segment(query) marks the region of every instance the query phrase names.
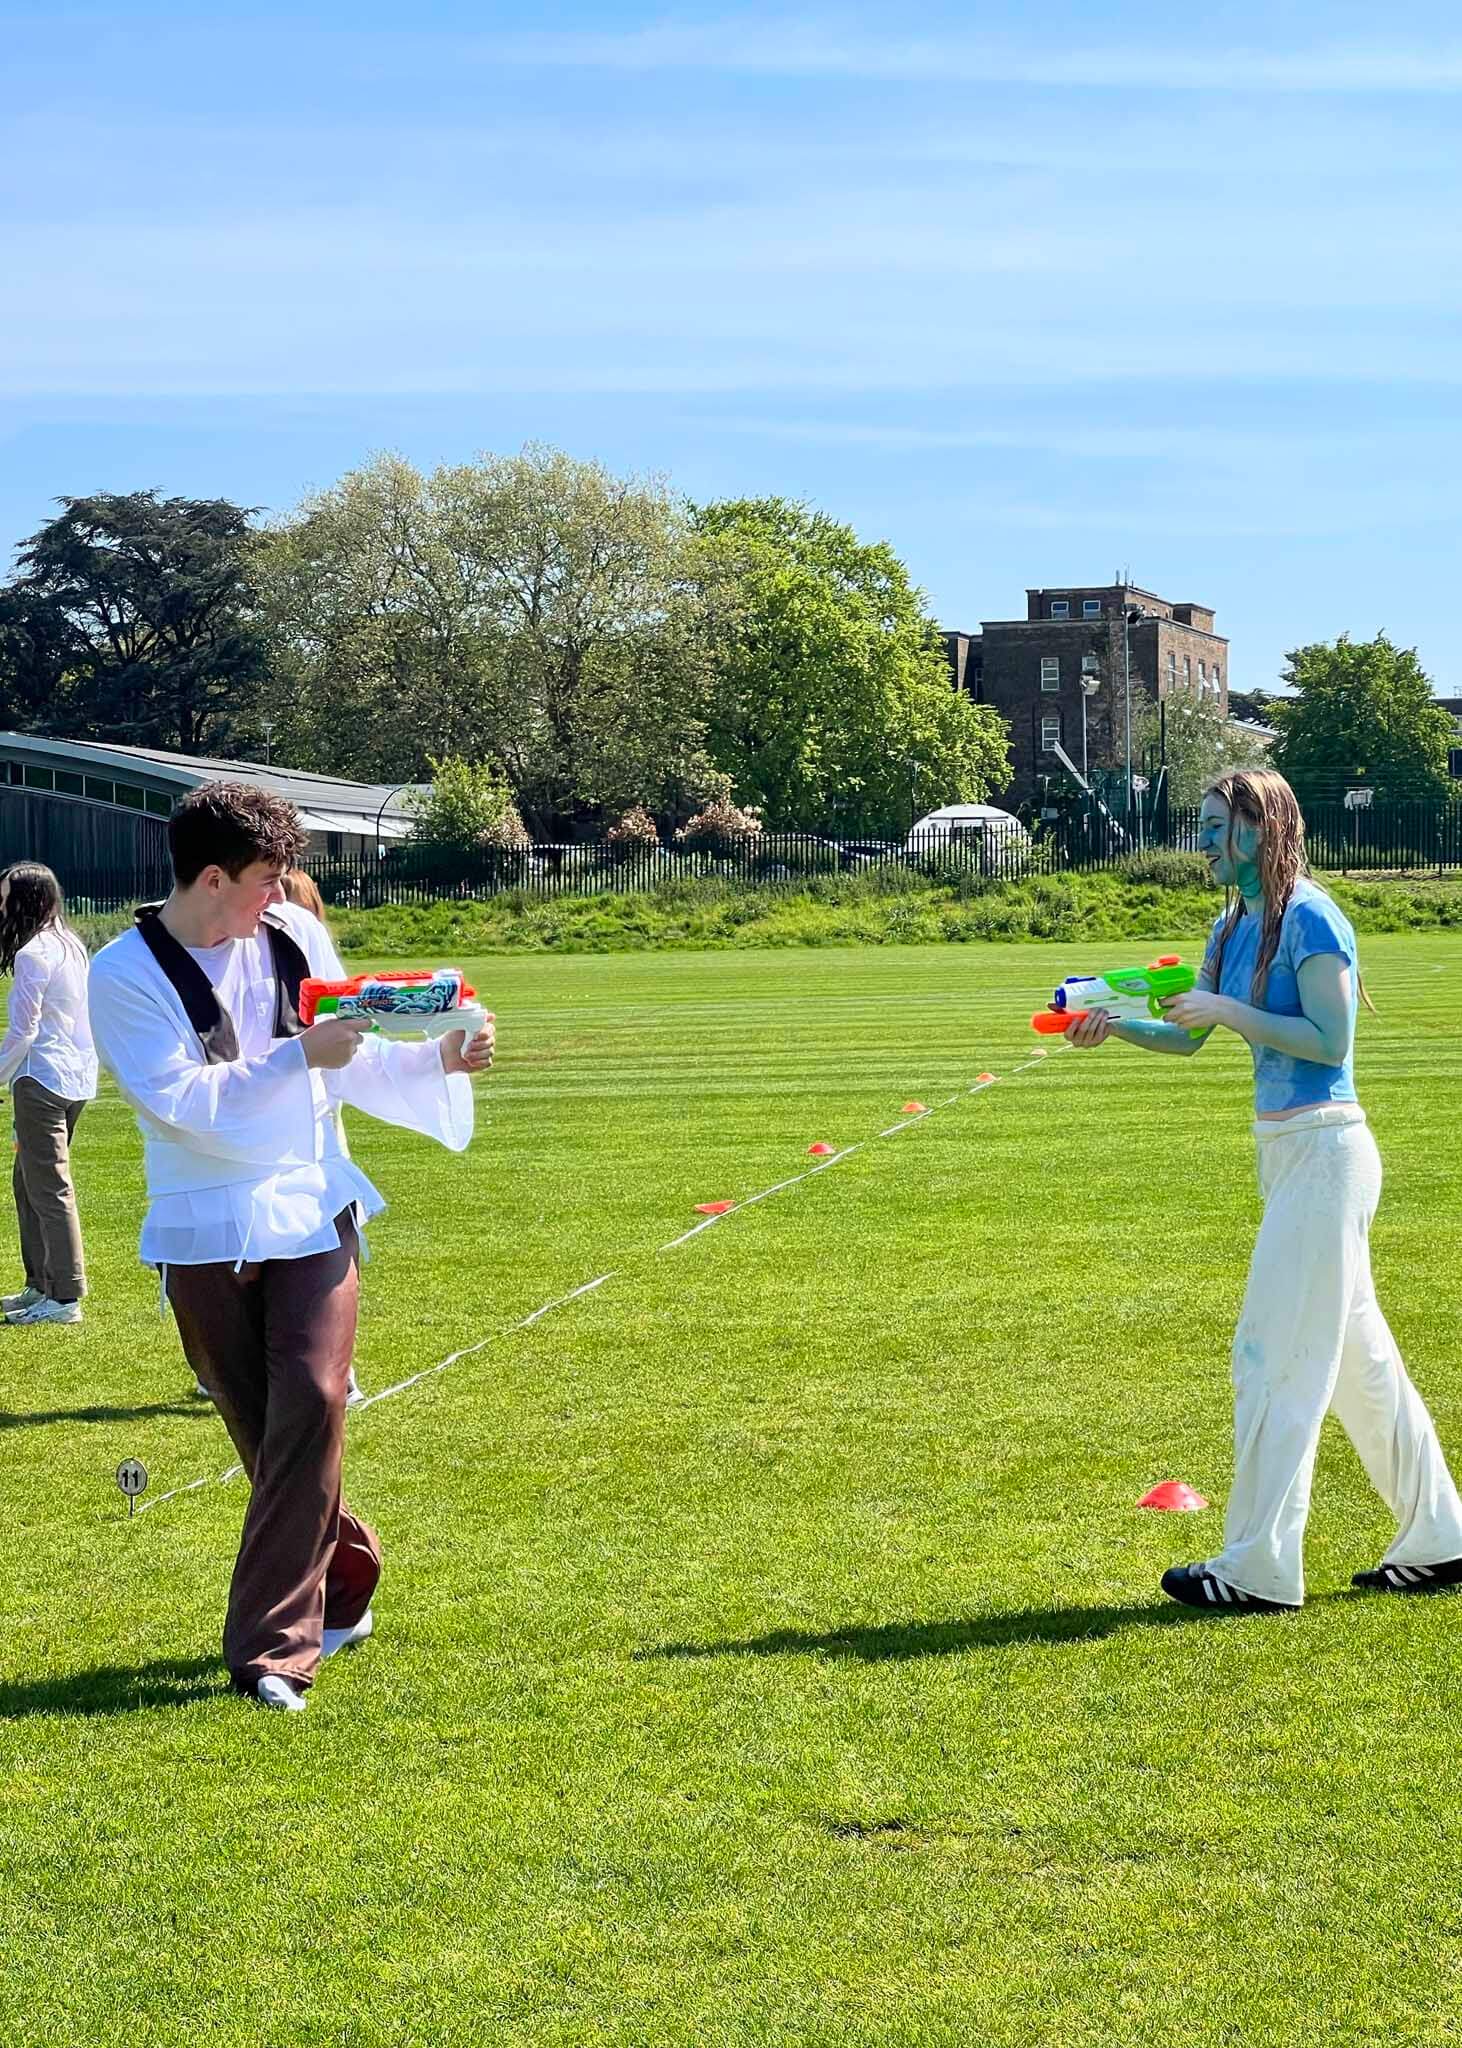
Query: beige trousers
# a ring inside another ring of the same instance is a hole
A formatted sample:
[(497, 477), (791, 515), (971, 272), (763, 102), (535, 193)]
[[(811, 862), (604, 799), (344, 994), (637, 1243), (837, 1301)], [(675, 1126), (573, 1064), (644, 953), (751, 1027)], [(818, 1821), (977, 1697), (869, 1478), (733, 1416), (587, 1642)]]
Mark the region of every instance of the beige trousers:
[(76, 1199), (70, 1171), (70, 1144), (85, 1103), (63, 1099), (30, 1076), (16, 1080), (12, 1090), (16, 1139), (13, 1183), (26, 1283), (55, 1301), (79, 1299), (86, 1293), (84, 1257)]

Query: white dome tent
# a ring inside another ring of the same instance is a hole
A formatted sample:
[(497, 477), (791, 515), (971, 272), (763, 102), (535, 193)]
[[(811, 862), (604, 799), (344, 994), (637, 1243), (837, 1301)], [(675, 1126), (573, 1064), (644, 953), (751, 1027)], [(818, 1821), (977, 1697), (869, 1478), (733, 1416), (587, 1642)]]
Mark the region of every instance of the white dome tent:
[(947, 805), (928, 814), (914, 825), (908, 837), (907, 846), (910, 851), (936, 851), (940, 842), (981, 844), (993, 850), (998, 846), (1024, 849), (1030, 845), (1030, 836), (1024, 825), (1009, 811), (987, 804), (964, 803)]

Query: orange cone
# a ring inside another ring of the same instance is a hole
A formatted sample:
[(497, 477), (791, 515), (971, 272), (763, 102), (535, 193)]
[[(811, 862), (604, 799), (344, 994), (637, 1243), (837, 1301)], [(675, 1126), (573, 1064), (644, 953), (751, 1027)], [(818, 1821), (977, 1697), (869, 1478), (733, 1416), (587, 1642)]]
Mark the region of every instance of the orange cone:
[(1170, 1480), (1155, 1485), (1137, 1503), (1137, 1507), (1164, 1511), (1193, 1512), (1209, 1508), (1209, 1501), (1186, 1483)]
[(981, 1073), (978, 1077), (978, 1082), (982, 1084), (986, 1084), (994, 1082), (997, 1078), (993, 1073), (988, 1071)]
[(718, 1215), (726, 1213), (733, 1209), (736, 1205), (733, 1201), (723, 1200), (704, 1203), (695, 1205), (696, 1213), (707, 1215)]
[(927, 1106), (917, 1101), (910, 1101), (902, 1105), (901, 1114), (912, 1115), (927, 1113)]
[(818, 1141), (808, 1147), (809, 1156), (822, 1157), (832, 1156), (836, 1149), (833, 1145), (825, 1141)]

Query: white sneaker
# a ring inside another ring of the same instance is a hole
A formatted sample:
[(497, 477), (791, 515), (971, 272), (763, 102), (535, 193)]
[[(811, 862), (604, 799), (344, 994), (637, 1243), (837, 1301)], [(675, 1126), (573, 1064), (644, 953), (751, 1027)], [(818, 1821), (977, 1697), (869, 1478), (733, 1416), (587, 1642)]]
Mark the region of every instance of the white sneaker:
[(0, 1313), (7, 1315), (31, 1307), (44, 1298), (41, 1290), (28, 1285), (17, 1293), (0, 1297)]
[(194, 1395), (205, 1401), (213, 1402), (214, 1397), (211, 1391), (201, 1381), (195, 1378)]
[(83, 1319), (80, 1301), (61, 1303), (43, 1296), (27, 1307), (9, 1312), (4, 1316), (7, 1323), (16, 1326), (46, 1323), (79, 1324)]
[(258, 1681), (253, 1698), (259, 1706), (269, 1709), (294, 1713), (304, 1711), (307, 1705), (307, 1695), (287, 1678), (269, 1673)]
[(348, 1629), (324, 1629), (322, 1639), (322, 1662), (338, 1651), (364, 1642), (373, 1633), (373, 1618), (369, 1608), (355, 1625)]
[(361, 1405), (367, 1398), (352, 1369), (349, 1377), (346, 1404), (347, 1408), (351, 1408)]

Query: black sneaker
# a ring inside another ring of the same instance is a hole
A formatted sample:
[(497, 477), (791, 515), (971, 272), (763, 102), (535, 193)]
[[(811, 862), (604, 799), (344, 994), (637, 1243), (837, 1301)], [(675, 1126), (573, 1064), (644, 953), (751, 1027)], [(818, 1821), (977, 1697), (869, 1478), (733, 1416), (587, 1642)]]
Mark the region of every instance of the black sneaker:
[(1266, 1613), (1290, 1613), (1299, 1611), (1297, 1606), (1268, 1600), (1251, 1594), (1219, 1578), (1207, 1562), (1171, 1567), (1162, 1577), (1161, 1588), (1171, 1599), (1213, 1614)]
[(1361, 1590), (1407, 1594), (1435, 1594), (1462, 1585), (1462, 1557), (1431, 1565), (1384, 1564), (1375, 1569), (1356, 1572), (1352, 1580), (1353, 1586)]

